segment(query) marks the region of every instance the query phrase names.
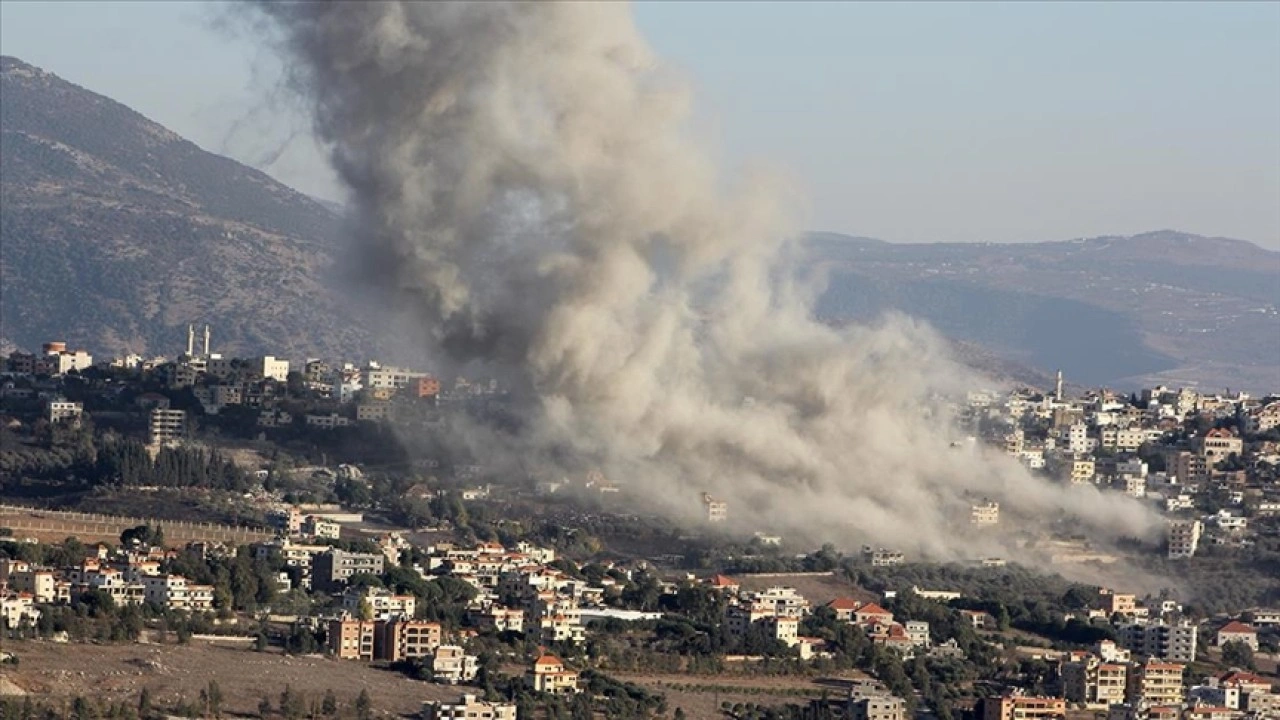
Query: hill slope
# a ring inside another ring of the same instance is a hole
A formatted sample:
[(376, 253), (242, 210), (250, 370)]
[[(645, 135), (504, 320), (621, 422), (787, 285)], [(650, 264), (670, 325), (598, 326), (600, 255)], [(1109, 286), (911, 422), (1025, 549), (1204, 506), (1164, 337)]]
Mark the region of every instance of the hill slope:
[(322, 205), (237, 162), (207, 152), (126, 107), (8, 56), (0, 59), (0, 248), (0, 334), (6, 342), (29, 348), (49, 339), (63, 339), (99, 353), (175, 353), (183, 346), (186, 322), (209, 322), (215, 328), (214, 349), (243, 354), (270, 352), (294, 356), (356, 348), (367, 339), (331, 288), (338, 219)]
[(1132, 236), (1026, 244), (950, 244), (898, 245), (828, 234), (808, 238), (811, 257), (829, 276), (830, 283), (819, 304), (819, 314), (835, 321), (866, 319), (892, 308), (923, 317), (954, 338), (975, 342), (1041, 368), (1061, 367), (1076, 382), (1127, 386), (1139, 383), (1199, 384), (1261, 390), (1280, 389), (1280, 254), (1242, 241), (1161, 231)]

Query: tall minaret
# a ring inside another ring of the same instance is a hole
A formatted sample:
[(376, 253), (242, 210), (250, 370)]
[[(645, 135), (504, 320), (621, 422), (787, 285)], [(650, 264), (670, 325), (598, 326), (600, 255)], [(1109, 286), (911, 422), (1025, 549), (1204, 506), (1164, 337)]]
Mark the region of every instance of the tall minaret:
[(206, 324), (204, 328), (203, 354), (207, 359), (210, 355), (210, 327)]
[(1063, 374), (1061, 370), (1058, 370), (1056, 374), (1055, 393), (1055, 400), (1060, 403), (1063, 399)]
[(193, 356), (194, 352), (194, 326), (190, 323), (188, 326), (186, 354), (189, 357)]

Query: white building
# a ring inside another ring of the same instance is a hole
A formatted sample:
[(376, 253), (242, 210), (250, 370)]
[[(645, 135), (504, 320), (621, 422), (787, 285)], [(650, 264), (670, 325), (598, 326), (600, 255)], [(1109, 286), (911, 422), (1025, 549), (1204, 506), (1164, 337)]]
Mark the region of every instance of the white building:
[(255, 369), (265, 378), (273, 379), (279, 382), (286, 382), (289, 371), (289, 361), (278, 359), (273, 356), (263, 356), (257, 360)]
[(466, 654), (462, 646), (450, 645), (441, 645), (435, 649), (431, 664), (433, 681), (451, 684), (465, 683), (474, 680), (478, 672), (478, 660), (476, 656)]
[(466, 694), (458, 701), (453, 703), (437, 702), (427, 702), (423, 704), (422, 716), (423, 720), (517, 720), (517, 708), (514, 703), (498, 702), (491, 702), (480, 700), (474, 695)]
[(57, 424), (61, 423), (78, 424), (83, 412), (83, 405), (79, 402), (71, 402), (64, 399), (57, 399), (48, 401), (47, 408), (47, 415), (50, 423)]

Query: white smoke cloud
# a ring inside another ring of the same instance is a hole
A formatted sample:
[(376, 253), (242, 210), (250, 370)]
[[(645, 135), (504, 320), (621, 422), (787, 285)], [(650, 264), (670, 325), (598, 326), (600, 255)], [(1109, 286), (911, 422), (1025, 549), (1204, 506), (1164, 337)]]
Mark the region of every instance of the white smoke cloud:
[(700, 490), (729, 501), (734, 522), (811, 539), (886, 545), (934, 558), (1015, 553), (1009, 532), (957, 541), (976, 496), (1000, 500), (1005, 517), (1046, 523), (1072, 517), (1097, 537), (1149, 536), (1157, 518), (1133, 501), (1087, 488), (1070, 489), (1033, 477), (998, 453), (950, 447), (957, 436), (938, 398), (978, 382), (947, 356), (945, 344), (928, 328), (900, 316), (871, 327), (832, 328), (812, 321), (807, 298), (785, 269), (788, 190), (765, 177), (721, 178), (687, 128), (688, 90), (650, 54), (624, 5), (613, 3), (263, 3), (257, 7), (289, 59), (292, 86), (313, 102), (317, 135), (332, 147), (332, 162), (354, 198), (353, 241), (372, 262), (378, 286), (405, 301), (437, 350), (458, 363), (483, 363), (513, 379), (530, 399), (521, 432), (499, 439), (506, 453), (541, 462), (562, 449), (647, 497), (654, 508), (681, 517), (695, 514)]

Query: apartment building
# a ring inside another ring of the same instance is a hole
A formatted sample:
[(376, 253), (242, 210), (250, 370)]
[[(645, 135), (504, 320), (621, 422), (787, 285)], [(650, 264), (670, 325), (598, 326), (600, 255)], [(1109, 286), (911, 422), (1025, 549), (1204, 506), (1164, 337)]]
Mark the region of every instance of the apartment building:
[(327, 639), (328, 651), (339, 659), (371, 661), (375, 658), (374, 649), (375, 645), (376, 627), (374, 622), (348, 617), (329, 621)]
[(346, 590), (343, 595), (343, 609), (352, 614), (359, 614), (363, 605), (367, 604), (375, 619), (389, 619), (394, 617), (413, 618), (416, 611), (416, 597), (412, 595), (398, 595), (384, 588), (371, 587), (367, 588), (354, 588)]
[(847, 706), (846, 717), (852, 720), (907, 720), (907, 710), (905, 700), (888, 694), (872, 695), (857, 698), (851, 698)]
[(1119, 633), (1119, 643), (1137, 655), (1145, 656), (1170, 662), (1185, 663), (1192, 662), (1196, 656), (1198, 640), (1198, 628), (1190, 623), (1169, 624), (1162, 623), (1134, 623), (1121, 627)]
[(1018, 695), (1004, 695), (1006, 696), (986, 698), (983, 702), (983, 720), (1061, 720), (1066, 715), (1066, 701), (1061, 698), (1054, 698)]
[(187, 578), (177, 575), (161, 574), (159, 575), (146, 575), (141, 578), (144, 589), (145, 600), (149, 603), (174, 610), (201, 611), (213, 609), (213, 586), (188, 583)]
[(1062, 663), (1059, 670), (1064, 698), (1070, 702), (1106, 706), (1124, 702), (1127, 683), (1127, 666), (1123, 664), (1102, 662), (1095, 656), (1089, 655), (1085, 657)]
[(397, 661), (431, 656), (442, 643), (442, 627), (439, 623), (401, 618), (388, 619), (375, 622), (374, 657), (380, 660)]
[(999, 504), (994, 501), (986, 500), (982, 503), (971, 506), (970, 523), (975, 526), (993, 526), (999, 524)]
[(451, 645), (440, 645), (435, 649), (431, 663), (432, 677), (434, 681), (450, 684), (458, 684), (473, 681), (478, 673), (478, 660), (476, 656), (467, 655), (461, 646)]
[(1243, 449), (1243, 440), (1229, 429), (1221, 428), (1216, 428), (1208, 431), (1200, 440), (1198, 444), (1200, 454), (1204, 459), (1206, 464), (1211, 467), (1233, 455), (1239, 455)]
[(1144, 663), (1135, 663), (1129, 667), (1126, 692), (1128, 703), (1144, 703), (1150, 706), (1169, 705), (1180, 705), (1184, 699), (1184, 665), (1180, 663), (1169, 663), (1150, 659)]
[(726, 502), (717, 500), (707, 493), (702, 493), (702, 501), (704, 512), (704, 516), (707, 522), (714, 523), (725, 522), (727, 519), (728, 506)]
[(176, 410), (164, 408), (155, 408), (150, 411), (148, 430), (148, 444), (156, 448), (172, 445), (182, 441), (186, 436), (186, 412), (182, 410)]
[(288, 377), (290, 364), (288, 360), (279, 359), (273, 356), (268, 355), (256, 359), (253, 365), (253, 370), (264, 378), (276, 380), (278, 382), (286, 382)]
[(1188, 558), (1193, 557), (1198, 548), (1198, 544), (1203, 532), (1203, 523), (1198, 520), (1179, 520), (1170, 523), (1168, 529), (1168, 558), (1173, 559)]
[(313, 583), (317, 589), (331, 591), (340, 589), (352, 575), (359, 573), (382, 575), (385, 557), (380, 553), (368, 553), (350, 552), (333, 548), (314, 557), (312, 561), (312, 573)]

